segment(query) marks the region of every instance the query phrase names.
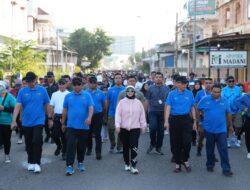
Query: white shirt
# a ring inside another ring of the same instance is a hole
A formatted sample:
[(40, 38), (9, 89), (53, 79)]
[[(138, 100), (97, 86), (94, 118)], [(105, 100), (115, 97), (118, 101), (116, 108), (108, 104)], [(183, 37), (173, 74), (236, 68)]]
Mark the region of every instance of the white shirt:
[(53, 93), (50, 101), (50, 105), (54, 107), (54, 113), (57, 114), (62, 114), (63, 110), (63, 105), (65, 96), (70, 93), (68, 90), (66, 90), (63, 92), (62, 93), (59, 89), (59, 91)]

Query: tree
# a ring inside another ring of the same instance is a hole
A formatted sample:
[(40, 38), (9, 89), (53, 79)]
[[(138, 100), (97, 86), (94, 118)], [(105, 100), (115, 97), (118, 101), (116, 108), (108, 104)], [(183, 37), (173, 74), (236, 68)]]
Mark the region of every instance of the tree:
[(24, 75), (26, 72), (31, 71), (35, 72), (38, 74), (42, 73), (40, 72), (45, 72), (44, 67), (38, 64), (44, 62), (45, 58), (45, 54), (42, 52), (37, 51), (35, 48), (35, 43), (32, 41), (25, 41), (10, 39), (5, 39), (5, 44), (2, 50), (0, 50), (0, 70), (9, 71), (11, 71), (14, 75), (18, 72), (20, 72)]
[(77, 64), (80, 66), (83, 59), (84, 58), (86, 57), (91, 63), (88, 67), (89, 68), (95, 68), (99, 66), (99, 62), (103, 57), (111, 54), (109, 47), (112, 44), (113, 40), (112, 38), (107, 36), (105, 32), (101, 29), (97, 28), (94, 33), (89, 32), (84, 28), (82, 28), (77, 30), (71, 34), (68, 43), (69, 47), (75, 50), (78, 54), (78, 60)]

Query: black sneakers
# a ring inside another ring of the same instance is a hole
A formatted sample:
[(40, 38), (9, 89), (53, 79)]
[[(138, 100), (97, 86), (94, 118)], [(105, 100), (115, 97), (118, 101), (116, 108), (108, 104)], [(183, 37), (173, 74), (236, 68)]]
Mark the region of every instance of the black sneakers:
[(222, 174), (227, 177), (231, 177), (233, 174), (230, 170), (228, 171), (223, 171)]
[(147, 154), (151, 153), (154, 148), (154, 146), (150, 145), (147, 151)]

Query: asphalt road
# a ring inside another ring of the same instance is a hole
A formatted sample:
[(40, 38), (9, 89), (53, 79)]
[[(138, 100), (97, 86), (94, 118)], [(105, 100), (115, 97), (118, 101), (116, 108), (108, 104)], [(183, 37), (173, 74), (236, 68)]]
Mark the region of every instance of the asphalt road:
[(245, 146), (238, 148), (230, 148), (229, 153), (232, 170), (234, 173), (233, 177), (226, 177), (221, 174), (220, 164), (217, 162), (214, 173), (207, 173), (205, 163), (205, 153), (203, 149), (203, 157), (196, 157), (195, 153), (197, 149), (192, 147), (191, 157), (190, 161), (192, 165), (192, 173), (187, 173), (184, 171), (178, 174), (172, 172), (175, 166), (170, 162), (171, 156), (169, 145), (169, 139), (168, 135), (165, 136), (163, 149), (164, 155), (162, 156), (153, 153), (149, 155), (145, 153), (149, 145), (149, 137), (148, 133), (141, 136), (139, 146), (138, 168), (140, 171), (139, 175), (133, 175), (128, 172), (124, 171), (124, 164), (121, 154), (108, 154), (109, 142), (103, 143), (103, 159), (99, 161), (95, 159), (95, 155), (87, 156), (85, 159), (86, 170), (83, 174), (76, 171), (73, 176), (65, 176), (65, 162), (59, 157), (54, 156), (55, 144), (46, 143), (43, 145), (42, 166), (42, 171), (39, 175), (28, 171), (25, 169), (27, 156), (24, 150), (24, 144), (20, 145), (16, 144), (17, 138), (14, 132), (12, 138), (11, 158), (12, 162), (9, 164), (4, 164), (4, 152), (0, 149), (0, 190), (79, 190), (167, 190), (250, 190), (250, 160), (246, 158), (246, 150)]

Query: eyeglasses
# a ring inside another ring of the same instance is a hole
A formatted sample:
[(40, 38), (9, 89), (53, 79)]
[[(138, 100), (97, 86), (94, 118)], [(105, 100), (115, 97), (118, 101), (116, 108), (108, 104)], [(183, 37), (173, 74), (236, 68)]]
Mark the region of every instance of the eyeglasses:
[(65, 85), (67, 83), (59, 82), (61, 83), (57, 83), (60, 85)]
[(129, 92), (134, 93), (135, 91), (131, 89), (130, 89), (125, 92)]
[(232, 80), (228, 80), (228, 83), (234, 83), (236, 81)]

